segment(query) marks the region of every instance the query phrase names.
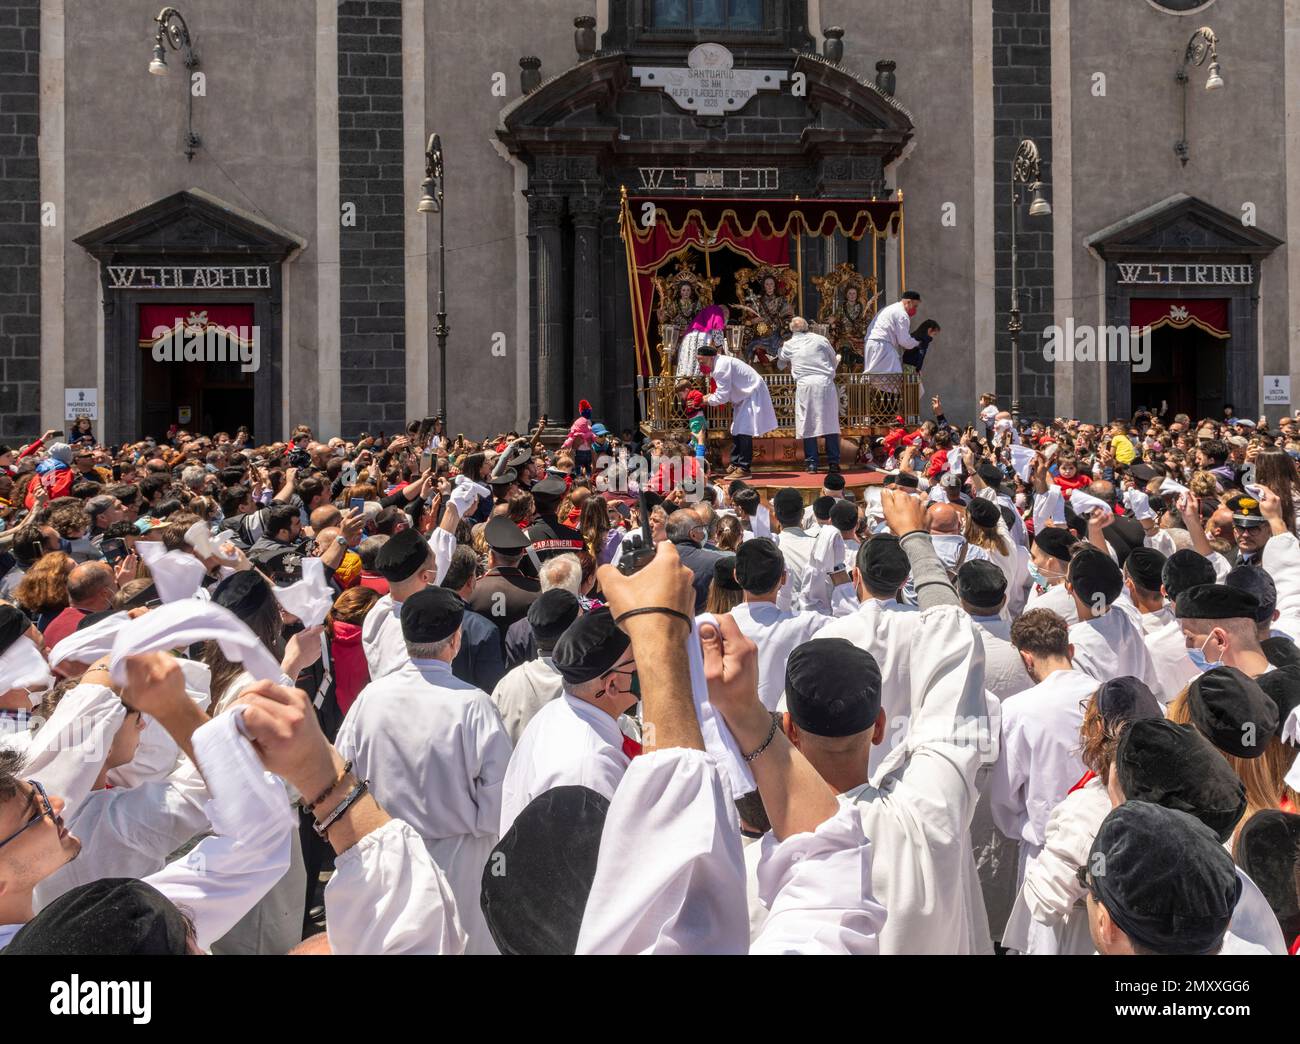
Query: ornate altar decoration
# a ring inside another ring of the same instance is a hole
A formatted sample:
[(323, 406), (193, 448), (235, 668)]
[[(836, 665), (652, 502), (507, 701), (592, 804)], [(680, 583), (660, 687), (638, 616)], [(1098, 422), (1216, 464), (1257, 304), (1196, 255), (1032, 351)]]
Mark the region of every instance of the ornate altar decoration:
[(857, 272), (851, 264), (844, 262), (825, 275), (811, 278), (820, 296), (818, 320), (829, 328), (828, 338), (842, 358), (842, 365), (849, 369), (861, 366), (864, 362), (863, 347), (867, 330), (879, 307), (879, 295), (874, 277), (867, 277)]
[(666, 376), (672, 374), (678, 346), (682, 337), (699, 311), (713, 303), (714, 292), (720, 279), (698, 275), (686, 256), (678, 256), (676, 269), (667, 276), (653, 276), (652, 283), (658, 306), (656, 313), (658, 319), (660, 339), (658, 346), (660, 373)]
[(735, 276), (737, 306), (748, 334), (742, 350), (747, 361), (756, 366), (766, 366), (773, 363), (782, 343), (789, 337), (789, 322), (795, 316), (794, 306), (798, 293), (798, 274), (787, 266), (761, 265), (754, 268), (739, 269)]

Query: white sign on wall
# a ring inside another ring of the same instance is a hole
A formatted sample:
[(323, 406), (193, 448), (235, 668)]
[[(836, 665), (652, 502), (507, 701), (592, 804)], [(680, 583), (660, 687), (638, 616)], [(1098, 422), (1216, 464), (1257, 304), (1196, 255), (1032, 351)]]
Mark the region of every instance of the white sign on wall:
[(1264, 405), (1289, 404), (1291, 400), (1290, 391), (1290, 375), (1271, 375), (1264, 378), (1263, 399)]
[(98, 420), (97, 388), (65, 388), (65, 419), (73, 420), (85, 417), (91, 420)]
[(779, 90), (783, 82), (789, 78), (789, 71), (778, 69), (735, 69), (733, 56), (729, 49), (718, 43), (703, 43), (690, 50), (687, 67), (633, 67), (632, 72), (642, 86), (663, 88), (676, 104), (685, 111), (701, 115), (719, 116), (740, 110), (761, 90)]

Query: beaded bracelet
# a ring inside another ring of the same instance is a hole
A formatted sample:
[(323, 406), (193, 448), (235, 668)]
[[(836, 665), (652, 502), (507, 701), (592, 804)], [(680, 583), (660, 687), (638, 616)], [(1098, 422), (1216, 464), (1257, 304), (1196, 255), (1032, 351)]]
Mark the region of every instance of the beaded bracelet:
[(312, 802), (304, 807), (310, 813), (341, 784), (352, 770), (354, 764), (350, 759), (345, 765), (340, 776), (336, 779)]

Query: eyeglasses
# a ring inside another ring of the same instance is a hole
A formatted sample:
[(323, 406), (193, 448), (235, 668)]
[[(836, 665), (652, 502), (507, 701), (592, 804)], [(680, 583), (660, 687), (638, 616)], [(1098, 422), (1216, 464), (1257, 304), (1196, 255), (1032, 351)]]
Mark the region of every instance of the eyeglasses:
[(1081, 888), (1085, 889), (1089, 894), (1093, 894), (1093, 884), (1092, 879), (1086, 864), (1078, 867), (1075, 874), (1076, 880)]
[(56, 819), (53, 807), (43, 786), (37, 780), (27, 780), (34, 790), (34, 798), (38, 799), (39, 808), (36, 814), (23, 826), (17, 831), (0, 841), (0, 849), (13, 841), (26, 831), (40, 822), (48, 816), (52, 820)]

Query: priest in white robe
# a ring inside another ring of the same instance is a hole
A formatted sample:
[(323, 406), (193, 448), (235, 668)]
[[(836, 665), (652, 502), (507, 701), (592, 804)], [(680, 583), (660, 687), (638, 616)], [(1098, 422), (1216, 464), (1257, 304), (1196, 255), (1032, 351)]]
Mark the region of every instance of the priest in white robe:
[(698, 353), (701, 371), (712, 378), (716, 388), (706, 398), (706, 403), (713, 406), (732, 405), (733, 413), (730, 429), (733, 439), (728, 476), (745, 477), (749, 475), (753, 457), (753, 437), (765, 434), (778, 426), (769, 391), (761, 374), (743, 361), (728, 355), (719, 355), (712, 345), (700, 346)]
[(450, 664), (459, 650), (463, 603), (452, 591), (432, 586), (413, 594), (403, 602), (401, 621), (408, 663), (364, 687), (339, 728), (335, 746), (360, 777), (371, 780), (379, 804), (414, 828), (424, 840), (432, 860), (446, 873), (468, 941), (467, 952), (495, 952), (479, 907), (480, 882), (485, 861), (497, 839), (501, 815), (502, 784), (511, 752), (510, 741), (489, 695), (452, 675)]
[(834, 473), (840, 469), (840, 431), (838, 390), (833, 379), (841, 358), (826, 338), (810, 331), (806, 319), (797, 316), (790, 322), (791, 338), (782, 344), (777, 360), (779, 369), (789, 367), (796, 384), (795, 434), (803, 441), (807, 470), (815, 473), (818, 469), (818, 437), (824, 437), (829, 470)]
[(551, 658), (564, 683), (564, 694), (541, 709), (524, 731), (505, 772), (501, 815), (501, 834), (507, 832), (520, 812), (538, 796), (557, 786), (581, 786), (611, 799), (629, 763), (628, 745), (619, 726), (619, 717), (635, 707), (637, 665), (626, 634), (616, 626), (607, 608), (581, 615), (558, 640)]

